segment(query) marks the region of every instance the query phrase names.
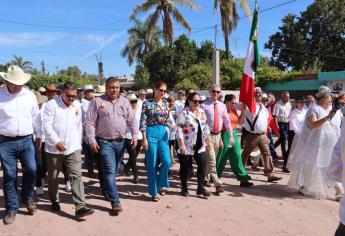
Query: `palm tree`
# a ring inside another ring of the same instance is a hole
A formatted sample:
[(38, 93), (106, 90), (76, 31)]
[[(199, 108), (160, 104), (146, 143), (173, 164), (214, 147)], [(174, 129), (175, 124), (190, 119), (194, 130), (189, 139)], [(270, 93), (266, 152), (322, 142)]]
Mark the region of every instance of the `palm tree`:
[(237, 5), (241, 5), (240, 6), (245, 12), (248, 17), (251, 15), (250, 6), (249, 8), (248, 0), (214, 0), (214, 9), (215, 13), (218, 9), (220, 9), (221, 19), (221, 24), (224, 37), (226, 53), (226, 58), (229, 59), (230, 52), (229, 45), (229, 40), (230, 34), (237, 26), (239, 19), (239, 17), (237, 9)]
[(132, 16), (131, 19), (134, 23), (134, 26), (127, 31), (129, 35), (128, 41), (124, 47), (121, 52), (122, 57), (127, 57), (128, 64), (131, 66), (134, 62), (140, 62), (144, 54), (148, 51), (154, 49), (158, 44), (159, 46), (159, 41), (162, 35), (161, 29), (160, 31), (157, 26), (154, 27), (149, 30), (149, 25), (152, 16), (149, 16), (144, 23)]
[(163, 35), (164, 40), (166, 44), (171, 45), (173, 41), (173, 33), (174, 29), (173, 24), (173, 19), (179, 24), (181, 25), (190, 32), (191, 28), (189, 24), (181, 13), (177, 8), (176, 5), (186, 6), (192, 9), (198, 9), (201, 7), (192, 0), (147, 0), (142, 4), (138, 5), (134, 8), (132, 12), (132, 16), (135, 16), (140, 13), (144, 13), (154, 9), (154, 12), (151, 17), (148, 30), (151, 31), (157, 24), (160, 17), (162, 17)]
[(13, 56), (14, 59), (11, 61), (10, 62), (11, 65), (16, 65), (20, 67), (20, 68), (26, 72), (30, 72), (33, 71), (33, 63), (30, 61), (24, 61), (23, 57), (14, 55)]

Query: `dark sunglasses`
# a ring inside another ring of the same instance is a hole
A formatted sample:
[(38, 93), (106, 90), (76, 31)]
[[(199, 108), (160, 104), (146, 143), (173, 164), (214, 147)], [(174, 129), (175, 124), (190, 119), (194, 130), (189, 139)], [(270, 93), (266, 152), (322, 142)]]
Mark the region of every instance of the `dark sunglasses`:
[(221, 92), (222, 91), (212, 90), (213, 94), (214, 93), (220, 94)]
[(130, 103), (135, 104), (137, 103), (137, 100), (134, 100), (130, 101)]
[(191, 101), (195, 104), (201, 104), (203, 102), (200, 100), (193, 100)]
[(162, 93), (166, 93), (167, 91), (168, 90), (161, 89), (157, 89)]

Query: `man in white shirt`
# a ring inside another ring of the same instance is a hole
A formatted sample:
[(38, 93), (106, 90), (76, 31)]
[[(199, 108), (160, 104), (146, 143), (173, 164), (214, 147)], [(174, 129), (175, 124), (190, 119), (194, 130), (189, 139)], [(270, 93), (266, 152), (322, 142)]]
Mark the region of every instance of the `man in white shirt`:
[(19, 205), (17, 191), (17, 158), (20, 162), (23, 170), (23, 180), (21, 190), (21, 200), (25, 205), (31, 215), (37, 210), (36, 205), (33, 201), (36, 172), (35, 149), (33, 141), (33, 135), (35, 132), (37, 149), (41, 149), (41, 125), (35, 120), (39, 120), (39, 112), (37, 100), (34, 94), (23, 86), (30, 80), (31, 75), (23, 72), (18, 66), (12, 65), (8, 68), (8, 73), (0, 72), (0, 76), (6, 81), (6, 86), (0, 89), (0, 158), (4, 176), (3, 190), (5, 198), (6, 214), (4, 221), (5, 224), (13, 224)]
[(58, 187), (58, 176), (64, 164), (66, 168), (66, 173), (72, 184), (72, 194), (76, 209), (75, 215), (79, 218), (89, 215), (93, 213), (93, 209), (87, 208), (85, 204), (84, 186), (82, 181), (81, 168), (81, 152), (82, 130), (81, 106), (79, 102), (75, 100), (77, 97), (77, 88), (75, 84), (71, 83), (66, 83), (63, 87), (62, 92), (60, 96), (48, 102), (45, 108), (43, 116), (43, 128), (46, 141), (45, 151), (46, 151), (48, 171), (48, 192), (52, 203), (51, 207), (52, 211), (60, 211)]
[[(85, 164), (88, 171), (88, 176), (91, 177), (94, 175), (94, 163), (95, 163), (94, 159), (94, 155), (89, 146), (88, 140), (86, 136), (85, 129), (83, 132), (83, 138), (82, 147), (85, 157)], [(81, 100), (82, 120), (83, 128), (84, 128), (86, 120), (86, 116), (89, 108), (90, 103), (94, 98), (94, 89), (92, 85), (85, 85), (84, 88), (83, 97)]]
[(141, 111), (142, 109), (142, 105), (145, 100), (146, 100), (146, 96), (147, 94), (145, 90), (146, 89), (141, 89), (138, 94), (139, 98), (137, 102), (137, 107), (138, 111), (142, 112)]
[(292, 106), (289, 100), (290, 100), (290, 95), (288, 91), (284, 91), (281, 95), (281, 100), (278, 101), (275, 105), (272, 114), (278, 125), (280, 133), (280, 137), (275, 144), (275, 147), (279, 146), (280, 143), (281, 147), (281, 150), (284, 161), (283, 172), (289, 173), (288, 169), (286, 167), (288, 156), (286, 145), (287, 145), (287, 140), (289, 128), (289, 115), (291, 111), (292, 107)]
[(181, 90), (178, 93), (178, 98), (174, 103), (175, 108), (176, 112), (177, 117), (181, 112), (185, 106), (186, 99), (186, 95), (185, 91)]
[(262, 95), (262, 91), (258, 86), (255, 90), (255, 94), (256, 112), (254, 116), (247, 108), (244, 112), (245, 113), (245, 117), (243, 125), (245, 133), (242, 137), (244, 137), (244, 148), (242, 153), (243, 163), (245, 167), (252, 151), (257, 147), (259, 147), (261, 154), (263, 159), (264, 171), (268, 176), (268, 182), (272, 182), (280, 180), (281, 178), (274, 175), (274, 169), (272, 159), (269, 148), (269, 140), (266, 134), (269, 124), (269, 120), (270, 116), (268, 111), (265, 106), (261, 103)]

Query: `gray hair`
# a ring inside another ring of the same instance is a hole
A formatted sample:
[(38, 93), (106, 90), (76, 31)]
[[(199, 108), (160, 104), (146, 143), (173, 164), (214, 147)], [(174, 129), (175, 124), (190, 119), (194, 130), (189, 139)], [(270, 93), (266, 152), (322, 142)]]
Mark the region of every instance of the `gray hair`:
[(326, 86), (321, 85), (319, 89), (315, 96), (318, 101), (328, 96), (332, 96), (330, 89)]
[(255, 87), (254, 90), (256, 92), (261, 92), (262, 94), (262, 90), (261, 87)]
[(219, 88), (221, 91), (221, 86), (218, 84), (213, 84), (210, 89), (210, 91), (214, 90), (215, 88)]

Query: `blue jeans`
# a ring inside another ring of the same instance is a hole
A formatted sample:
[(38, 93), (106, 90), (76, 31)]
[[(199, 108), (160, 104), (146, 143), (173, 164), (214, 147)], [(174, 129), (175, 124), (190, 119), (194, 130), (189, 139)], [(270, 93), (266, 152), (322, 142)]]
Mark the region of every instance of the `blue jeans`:
[(16, 213), (19, 208), (18, 196), (17, 191), (17, 159), (20, 160), (23, 171), (22, 185), (21, 196), (21, 200), (23, 203), (32, 202), (34, 195), (34, 188), (36, 177), (36, 170), (35, 149), (32, 135), (21, 138), (12, 138), (8, 137), (0, 136), (0, 152), (1, 162), (3, 170), (4, 175), (3, 184), (6, 210), (8, 213), (12, 212)]
[(282, 155), (285, 162), (286, 159), (287, 161), (287, 149), (286, 149), (289, 126), (289, 123), (278, 122), (278, 124), (280, 132), (280, 139), (276, 141), (275, 147), (279, 146), (280, 143), (281, 147)]
[[(170, 155), (168, 135), (166, 129), (165, 125), (154, 125), (152, 126), (148, 126), (146, 130), (146, 136), (149, 147), (145, 154), (146, 165), (147, 173), (147, 179), (148, 183), (149, 193), (153, 197), (157, 195), (158, 188), (165, 187), (169, 187), (168, 172), (171, 165), (171, 160)], [(160, 163), (159, 176), (157, 173), (157, 155), (160, 159)]]
[(109, 141), (102, 138), (97, 138), (97, 141), (100, 148), (99, 154), (101, 159), (101, 167), (103, 174), (104, 184), (104, 188), (103, 190), (111, 202), (112, 205), (120, 202), (116, 182), (116, 177), (118, 170), (120, 164), (124, 153), (125, 148), (124, 141), (119, 142), (117, 141)]
[(268, 133), (269, 142), (270, 140), (269, 146), (270, 152), (273, 159), (278, 159), (278, 156), (275, 150), (275, 146), (272, 132), (270, 130)]

